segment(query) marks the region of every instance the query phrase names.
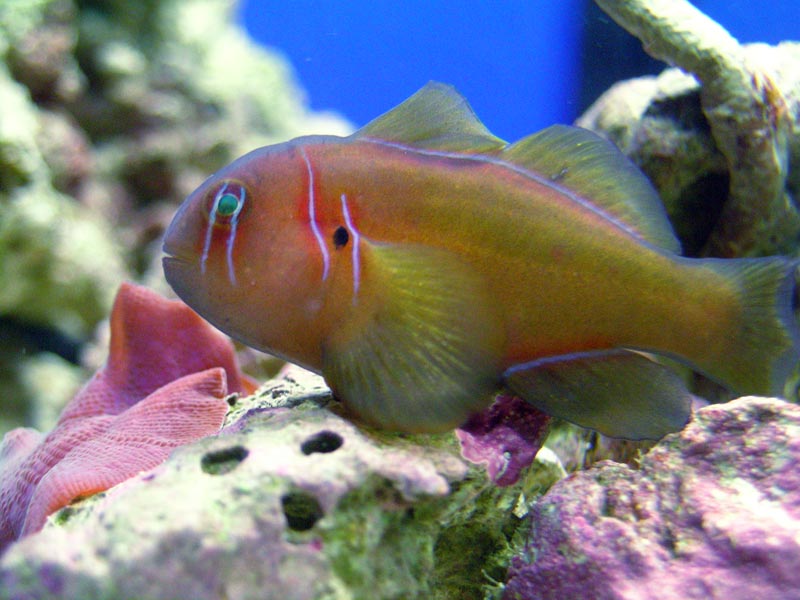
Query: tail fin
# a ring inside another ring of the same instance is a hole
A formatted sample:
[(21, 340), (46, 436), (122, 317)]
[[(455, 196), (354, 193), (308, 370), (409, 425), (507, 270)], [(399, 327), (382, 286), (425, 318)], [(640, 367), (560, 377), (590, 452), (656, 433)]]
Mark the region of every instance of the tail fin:
[(800, 331), (792, 309), (795, 285), (796, 262), (783, 257), (747, 259), (706, 259), (701, 261), (706, 268), (710, 268), (730, 281), (740, 290), (739, 300), (741, 312), (735, 328), (730, 332), (731, 338), (726, 355), (716, 358), (713, 369), (709, 369), (709, 375), (715, 376), (738, 393), (783, 396), (787, 378), (800, 359)]

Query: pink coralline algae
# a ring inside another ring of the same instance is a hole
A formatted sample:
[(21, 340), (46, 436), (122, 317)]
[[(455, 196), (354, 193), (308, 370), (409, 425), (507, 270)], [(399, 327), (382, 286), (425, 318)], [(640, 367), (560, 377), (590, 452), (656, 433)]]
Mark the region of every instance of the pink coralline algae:
[(800, 599), (800, 407), (781, 400), (747, 397), (727, 403), (700, 408), (684, 431), (667, 436), (642, 458), (639, 469), (609, 461), (560, 481), (532, 505), (526, 549), (512, 560), (503, 598), (510, 600), (525, 598), (607, 600), (701, 600)]
[(231, 342), (180, 301), (170, 301), (145, 288), (127, 283), (121, 286), (112, 310), (110, 348), (107, 362), (78, 393), (64, 409), (55, 428), (46, 435), (25, 427), (7, 433), (0, 446), (0, 553), (15, 539), (41, 530), (48, 515), (77, 498), (102, 491), (164, 461), (174, 448), (220, 431), (228, 406), (224, 399), (229, 392), (250, 392), (254, 386), (238, 367)]
[(551, 417), (536, 409), (526, 401), (513, 395), (503, 394), (497, 397), (492, 406), (470, 418), (456, 433), (462, 447), (462, 455), (472, 462), (485, 464), (489, 477), (496, 485), (503, 486), (513, 485), (531, 464), (542, 445), (547, 432)]

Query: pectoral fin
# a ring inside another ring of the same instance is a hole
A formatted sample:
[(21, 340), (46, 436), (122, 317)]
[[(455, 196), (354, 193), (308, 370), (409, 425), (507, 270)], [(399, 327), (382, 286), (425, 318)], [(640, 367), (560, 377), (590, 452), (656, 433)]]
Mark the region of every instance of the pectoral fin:
[(471, 415), (489, 404), (492, 393), (500, 387), (499, 368), (503, 333), (481, 280), (468, 265), (449, 252), (419, 246), (362, 245), (365, 274), (353, 314), (326, 340), (323, 355), (323, 375), (337, 397), (361, 420), (385, 429), (417, 432), (440, 431), (458, 426)]
[(688, 420), (691, 408), (691, 397), (679, 376), (667, 368), (638, 353), (624, 350), (611, 350), (544, 359), (509, 368), (504, 374), (506, 385), (513, 391), (544, 412), (595, 430), (607, 436), (631, 439), (656, 439), (682, 428)]

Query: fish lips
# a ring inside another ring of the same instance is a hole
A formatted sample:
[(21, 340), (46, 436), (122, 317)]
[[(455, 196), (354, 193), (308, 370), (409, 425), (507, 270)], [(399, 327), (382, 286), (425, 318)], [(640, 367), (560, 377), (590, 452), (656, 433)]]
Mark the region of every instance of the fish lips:
[(198, 292), (197, 287), (197, 278), (195, 274), (197, 270), (192, 263), (181, 257), (167, 254), (162, 257), (162, 266), (165, 278), (167, 282), (180, 299), (189, 304), (193, 304)]
[(192, 238), (189, 205), (188, 201), (181, 205), (165, 233), (162, 246), (162, 265), (166, 280), (177, 294), (182, 298), (192, 289), (191, 280), (196, 279), (200, 269), (199, 265), (200, 257), (193, 248), (191, 242)]
[(195, 194), (191, 195), (178, 208), (164, 235), (162, 249), (164, 253), (170, 256), (186, 256), (190, 250), (188, 242), (192, 239), (193, 221), (193, 208), (196, 203), (192, 201)]

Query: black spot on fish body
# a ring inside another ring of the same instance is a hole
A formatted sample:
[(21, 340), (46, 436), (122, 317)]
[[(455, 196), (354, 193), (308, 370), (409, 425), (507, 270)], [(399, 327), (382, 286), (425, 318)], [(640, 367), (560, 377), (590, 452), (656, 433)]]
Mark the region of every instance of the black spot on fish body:
[(346, 228), (340, 226), (333, 232), (333, 241), (335, 249), (339, 249), (347, 245), (349, 238), (349, 234)]

